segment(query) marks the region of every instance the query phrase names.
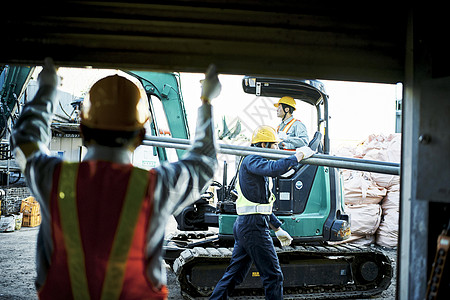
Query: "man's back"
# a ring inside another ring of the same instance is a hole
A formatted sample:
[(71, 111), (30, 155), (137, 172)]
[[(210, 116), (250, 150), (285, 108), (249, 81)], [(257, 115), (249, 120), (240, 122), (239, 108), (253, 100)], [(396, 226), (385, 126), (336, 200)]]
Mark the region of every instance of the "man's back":
[[(36, 285), (42, 298), (51, 299), (59, 298), (100, 299), (101, 294), (105, 299), (123, 298), (144, 299), (142, 298), (163, 299), (167, 297), (165, 269), (162, 263), (161, 256), (165, 225), (171, 214), (199, 199), (201, 190), (212, 180), (217, 163), (211, 107), (209, 100), (212, 92), (217, 92), (218, 78), (206, 78), (205, 83), (214, 80), (209, 92), (202, 91), (202, 105), (199, 109), (196, 136), (193, 145), (182, 160), (172, 163), (164, 163), (149, 172), (130, 165), (131, 153), (140, 143), (145, 133), (144, 124), (148, 118), (148, 111), (142, 110), (141, 104), (145, 96), (133, 83), (122, 77), (110, 76), (100, 80), (90, 89), (90, 105), (85, 105), (80, 126), (84, 142), (88, 150), (83, 162), (69, 163), (49, 154), (48, 148), (51, 138), (50, 124), (57, 101), (55, 96), (59, 79), (51, 59), (47, 61), (38, 78), (39, 89), (34, 99), (26, 104), (11, 136), (11, 140), (16, 158), (32, 192), (41, 205), (42, 219), (37, 246), (37, 272)], [(127, 116), (121, 121), (104, 115), (103, 105), (110, 106), (118, 103), (117, 107), (108, 109), (119, 116), (126, 110)], [(110, 93), (118, 101), (108, 101)], [(96, 107), (94, 111), (88, 112), (90, 107)], [(124, 110), (123, 106), (131, 106)]]
[(153, 210), (153, 192), (156, 172), (143, 170), (132, 166), (102, 161), (88, 161), (79, 163), (71, 163), (63, 162), (56, 166), (52, 191), (50, 198), (50, 213), (52, 218), (53, 250), (50, 269), (46, 280), (52, 284), (45, 284), (39, 293), (41, 298), (71, 298), (75, 287), (77, 296), (94, 299), (135, 298), (144, 298), (150, 296), (154, 299), (165, 299), (166, 290), (154, 291), (151, 282), (145, 277), (147, 261), (143, 250), (146, 244), (146, 232)]

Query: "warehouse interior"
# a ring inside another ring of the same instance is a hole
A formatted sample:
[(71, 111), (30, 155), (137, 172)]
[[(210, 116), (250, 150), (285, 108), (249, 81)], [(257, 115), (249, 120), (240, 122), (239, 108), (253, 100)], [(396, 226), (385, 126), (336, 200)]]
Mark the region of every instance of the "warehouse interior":
[[(436, 251), (437, 238), (448, 225), (450, 217), (450, 162), (448, 155), (450, 148), (449, 118), (450, 108), (450, 60), (446, 52), (447, 42), (443, 34), (450, 27), (445, 21), (443, 8), (431, 4), (416, 6), (415, 2), (407, 5), (380, 2), (351, 4), (338, 2), (235, 0), (174, 1), (137, 1), (126, 3), (115, 1), (59, 1), (57, 6), (36, 2), (30, 4), (10, 3), (0, 19), (3, 34), (0, 64), (41, 65), (44, 57), (52, 57), (58, 66), (138, 69), (158, 71), (204, 72), (210, 63), (216, 64), (219, 73), (265, 75), (293, 78), (311, 78), (386, 83), (403, 83), (402, 134), (400, 242), (398, 250), (397, 299), (424, 299)], [(447, 282), (447, 295), (450, 290)]]

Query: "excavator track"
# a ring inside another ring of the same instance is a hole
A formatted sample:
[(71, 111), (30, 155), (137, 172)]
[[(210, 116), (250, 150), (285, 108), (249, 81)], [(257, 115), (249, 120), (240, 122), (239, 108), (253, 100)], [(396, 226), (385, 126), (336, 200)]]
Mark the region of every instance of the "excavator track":
[[(342, 245), (299, 246), (276, 248), (284, 276), (284, 299), (317, 299), (369, 297), (380, 293), (389, 287), (393, 273), (390, 259), (380, 251), (372, 248), (340, 244)], [(184, 250), (174, 262), (173, 268), (180, 284), (182, 296), (186, 299), (206, 299), (212, 292), (215, 285), (222, 276), (231, 258), (232, 248), (194, 247), (196, 248)], [(232, 296), (260, 299), (264, 294), (259, 274), (253, 265), (244, 282), (235, 289)]]

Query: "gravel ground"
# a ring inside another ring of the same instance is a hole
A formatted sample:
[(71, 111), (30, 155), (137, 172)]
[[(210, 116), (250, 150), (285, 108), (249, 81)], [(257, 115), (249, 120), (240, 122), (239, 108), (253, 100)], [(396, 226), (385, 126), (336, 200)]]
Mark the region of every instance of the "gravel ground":
[[(34, 284), (34, 279), (36, 275), (35, 266), (35, 251), (37, 235), (39, 227), (31, 228), (22, 227), (20, 230), (9, 233), (0, 233), (0, 299), (25, 300), (32, 300), (37, 299)], [(371, 298), (372, 299), (395, 299), (396, 261), (396, 250), (380, 249), (389, 256), (393, 263), (394, 269), (394, 278), (389, 288), (383, 292), (380, 296)], [(168, 267), (167, 270), (168, 287), (170, 292), (169, 300), (176, 300), (181, 299), (180, 290), (174, 274)], [(174, 222), (170, 222), (167, 228), (168, 233), (175, 228)]]
[(35, 258), (37, 235), (39, 227), (22, 227), (20, 230), (8, 233), (0, 233), (0, 299), (37, 299), (34, 283), (36, 275), (35, 262)]

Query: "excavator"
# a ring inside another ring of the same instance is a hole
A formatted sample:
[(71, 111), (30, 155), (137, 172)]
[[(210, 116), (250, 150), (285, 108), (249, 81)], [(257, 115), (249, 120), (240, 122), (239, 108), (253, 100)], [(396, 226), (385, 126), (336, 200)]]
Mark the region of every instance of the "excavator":
[[(286, 299), (341, 298), (369, 297), (380, 293), (390, 285), (392, 274), (391, 260), (380, 251), (375, 249), (341, 243), (350, 236), (350, 220), (344, 209), (343, 189), (339, 169), (322, 165), (301, 164), (273, 181), (273, 192), (276, 198), (273, 210), (282, 223), (282, 227), (294, 238), (290, 246), (281, 248), (275, 237), (274, 241), (284, 276), (284, 293)], [(207, 193), (197, 202), (183, 210), (176, 218), (180, 232), (173, 235), (165, 241), (165, 259), (173, 268), (179, 281), (182, 295), (186, 299), (194, 299), (208, 297), (223, 274), (230, 261), (234, 241), (232, 231), (234, 222), (237, 217), (235, 186), (237, 171), (228, 183), (226, 170), (224, 173), (223, 183), (213, 182), (217, 189), (215, 194)], [(328, 96), (322, 82), (315, 80), (303, 80), (268, 78), (245, 76), (241, 82), (244, 92), (258, 96), (273, 97), (291, 96), (298, 101), (302, 101), (316, 108), (317, 114), (317, 130), (308, 146), (320, 154), (329, 155), (330, 145), (328, 119)], [(263, 290), (258, 271), (253, 266), (246, 278), (233, 292), (233, 296), (263, 296)], [(217, 227), (218, 231), (208, 231), (209, 227)], [(211, 201), (211, 197), (217, 196), (217, 201)]]
[[(277, 197), (272, 210), (282, 222), (282, 226), (293, 238), (292, 245), (282, 248), (275, 237), (274, 242), (284, 276), (284, 289), (285, 299), (361, 298), (379, 294), (390, 285), (393, 273), (390, 259), (377, 249), (344, 243), (350, 235), (350, 217), (345, 213), (342, 183), (339, 169), (329, 155), (330, 149), (328, 105), (329, 98), (322, 82), (315, 80), (302, 80), (244, 76), (242, 80), (242, 91), (256, 96), (275, 97), (290, 96), (315, 108), (317, 112), (317, 130), (308, 145), (317, 152), (317, 156), (329, 157), (328, 163), (316, 164), (304, 162), (281, 176), (273, 179), (273, 194)], [(182, 296), (186, 299), (201, 299), (209, 296), (222, 276), (230, 260), (234, 241), (232, 230), (234, 222), (237, 217), (235, 201), (237, 197), (235, 189), (237, 172), (228, 180), (227, 166), (224, 162), (222, 182), (214, 181), (200, 199), (175, 216), (179, 229), (164, 241), (164, 259), (173, 269), (179, 282)], [(168, 140), (176, 140), (180, 146), (176, 149), (179, 158), (189, 146), (189, 131), (178, 74), (137, 71), (124, 71), (140, 80), (148, 96), (151, 112), (154, 116), (154, 101), (161, 101), (172, 138), (159, 137), (157, 118), (153, 117), (150, 135), (143, 144), (151, 145), (161, 161), (167, 160), (166, 147), (172, 147)], [(12, 119), (18, 102), (29, 79), (31, 70), (22, 70), (25, 75), (8, 77), (6, 73), (11, 73), (11, 66), (3, 66), (1, 75), (3, 124), (0, 129), (5, 132), (9, 114)], [(243, 283), (236, 287), (233, 296), (242, 297), (247, 296), (258, 297), (264, 294), (258, 271), (253, 266)], [(236, 147), (232, 149), (236, 155), (245, 155), (249, 147)], [(372, 161), (366, 161), (370, 165), (378, 165)], [(13, 88), (21, 90), (13, 93)], [(277, 153), (287, 152), (279, 149)], [(350, 161), (347, 166), (353, 168)]]
[[(19, 102), (21, 98), (26, 92), (26, 88), (33, 72), (34, 67), (26, 66), (18, 66), (0, 65), (0, 148), (0, 185), (8, 185), (11, 183), (15, 183), (21, 179), (20, 171), (9, 164), (9, 161), (13, 158), (10, 150), (8, 137), (12, 127), (20, 112), (20, 106)], [(4, 212), (9, 210), (2, 209), (3, 213)]]

